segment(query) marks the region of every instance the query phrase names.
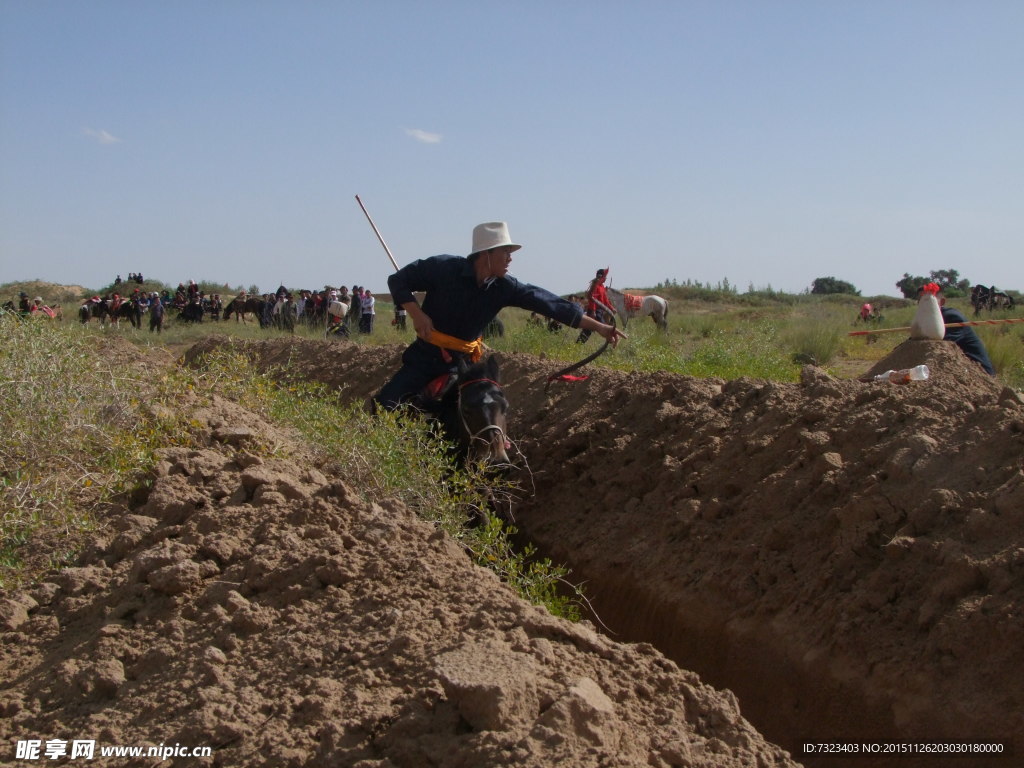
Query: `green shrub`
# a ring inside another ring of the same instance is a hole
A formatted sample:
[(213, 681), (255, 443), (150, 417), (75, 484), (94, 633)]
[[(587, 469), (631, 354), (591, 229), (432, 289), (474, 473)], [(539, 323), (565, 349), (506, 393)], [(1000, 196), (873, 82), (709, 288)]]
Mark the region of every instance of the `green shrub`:
[(830, 363), (840, 351), (844, 338), (848, 332), (848, 326), (837, 319), (818, 314), (807, 318), (802, 318), (792, 322), (782, 335), (782, 342), (794, 363), (811, 364), (823, 367)]

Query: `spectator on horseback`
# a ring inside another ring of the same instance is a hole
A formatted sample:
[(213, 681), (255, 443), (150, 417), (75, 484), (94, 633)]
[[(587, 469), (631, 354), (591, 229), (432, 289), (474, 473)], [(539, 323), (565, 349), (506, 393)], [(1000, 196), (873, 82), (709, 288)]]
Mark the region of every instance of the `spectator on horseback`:
[(36, 303), (36, 311), (40, 314), (52, 319), (57, 318), (60, 310), (60, 306), (52, 307), (44, 304), (41, 297), (36, 297), (35, 301)]
[[(419, 395), (431, 381), (450, 372), (453, 366), (452, 352), (461, 353), (475, 362), (483, 353), (482, 332), (502, 308), (512, 306), (539, 313), (571, 326), (596, 331), (614, 346), (623, 335), (617, 329), (584, 315), (580, 307), (540, 287), (520, 282), (507, 274), (512, 254), (522, 247), (512, 242), (505, 222), (488, 222), (474, 228), (469, 256), (439, 255), (412, 262), (389, 276), (388, 285), (395, 304), (405, 307), (418, 337), (403, 353), (401, 367), (373, 399), (375, 406), (391, 410)], [(422, 307), (413, 294), (418, 291), (426, 292)]]
[[(585, 315), (599, 321), (606, 315), (606, 311), (603, 307), (612, 307), (606, 292), (605, 284), (608, 268), (597, 270), (595, 277), (590, 283), (586, 293), (586, 300)], [(585, 343), (591, 335), (591, 331), (584, 328), (580, 332), (576, 343)]]
[[(957, 309), (945, 306), (945, 298), (942, 293), (942, 287), (938, 286), (939, 290), (937, 297), (943, 322), (946, 326), (944, 340), (955, 342), (967, 356), (976, 362), (989, 374), (995, 376), (995, 371), (986, 349), (980, 338), (970, 326), (948, 327), (953, 323), (964, 323), (968, 322), (965, 316)], [(918, 291), (919, 297), (923, 290), (923, 285)]]

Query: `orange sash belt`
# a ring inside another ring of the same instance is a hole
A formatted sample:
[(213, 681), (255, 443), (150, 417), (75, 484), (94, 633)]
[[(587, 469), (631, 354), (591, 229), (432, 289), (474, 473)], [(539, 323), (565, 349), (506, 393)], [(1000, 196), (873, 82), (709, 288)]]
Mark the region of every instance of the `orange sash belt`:
[(471, 362), (476, 363), (481, 359), (484, 349), (482, 338), (478, 338), (472, 341), (467, 341), (433, 330), (428, 341), (433, 344), (444, 349), (460, 352), (469, 356)]

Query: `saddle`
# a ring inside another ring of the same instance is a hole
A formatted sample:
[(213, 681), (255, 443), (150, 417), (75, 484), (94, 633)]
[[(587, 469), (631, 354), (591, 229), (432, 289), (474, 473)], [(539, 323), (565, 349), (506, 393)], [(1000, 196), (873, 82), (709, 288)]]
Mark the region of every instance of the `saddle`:
[(428, 383), (422, 392), (422, 398), (433, 401), (441, 401), (454, 384), (457, 379), (457, 371), (450, 371), (437, 377)]
[(636, 312), (640, 310), (643, 302), (643, 296), (630, 294), (624, 294), (624, 301), (627, 312)]
[(457, 382), (461, 372), (467, 368), (470, 363), (475, 363), (482, 357), (484, 346), (481, 339), (466, 341), (434, 330), (429, 341), (439, 348), (443, 359), (449, 366), (448, 372), (437, 377), (428, 383), (419, 397), (426, 404), (439, 404)]

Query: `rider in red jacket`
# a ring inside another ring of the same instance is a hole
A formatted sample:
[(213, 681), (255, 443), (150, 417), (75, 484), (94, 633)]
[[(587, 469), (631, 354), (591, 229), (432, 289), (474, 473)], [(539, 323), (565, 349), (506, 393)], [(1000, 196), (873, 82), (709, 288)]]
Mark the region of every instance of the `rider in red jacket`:
[[(586, 293), (587, 304), (586, 305), (585, 314), (601, 322), (606, 313), (605, 307), (611, 307), (605, 287), (605, 282), (609, 269), (605, 268), (597, 270), (595, 277), (590, 283)], [(577, 342), (582, 343), (586, 342), (591, 332), (585, 329), (580, 331)]]

